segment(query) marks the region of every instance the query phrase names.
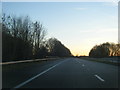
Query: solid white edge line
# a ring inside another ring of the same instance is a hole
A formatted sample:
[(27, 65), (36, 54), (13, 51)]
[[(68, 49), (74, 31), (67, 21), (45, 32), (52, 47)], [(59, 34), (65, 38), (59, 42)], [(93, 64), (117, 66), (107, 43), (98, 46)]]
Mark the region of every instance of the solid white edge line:
[(35, 79), (41, 75), (47, 72), (57, 66), (67, 60), (63, 60), (65, 61), (62, 61), (51, 67), (44, 71), (33, 77), (18, 85), (13, 88), (19, 88), (28, 83), (34, 79)]
[(97, 77), (100, 81), (104, 82), (105, 80), (100, 77), (101, 76), (95, 75), (93, 76)]

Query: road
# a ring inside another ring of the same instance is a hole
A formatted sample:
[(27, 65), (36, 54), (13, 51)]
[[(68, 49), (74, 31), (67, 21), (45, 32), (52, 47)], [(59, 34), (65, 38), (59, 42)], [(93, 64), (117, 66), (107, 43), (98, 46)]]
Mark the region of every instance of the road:
[(28, 63), (14, 65), (8, 66), (3, 66), (3, 88), (118, 88), (118, 67), (113, 65), (106, 64), (97, 62), (89, 61), (77, 58), (66, 58), (64, 59), (56, 60), (52, 61)]

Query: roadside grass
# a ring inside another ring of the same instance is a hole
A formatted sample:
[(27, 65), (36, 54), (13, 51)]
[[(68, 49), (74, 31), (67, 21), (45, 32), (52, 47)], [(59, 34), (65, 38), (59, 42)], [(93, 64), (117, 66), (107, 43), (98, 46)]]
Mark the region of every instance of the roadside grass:
[(36, 65), (41, 63), (45, 61), (37, 61), (35, 62), (30, 62), (18, 63), (14, 64), (2, 65), (2, 71), (7, 71), (12, 70), (13, 71), (17, 69), (18, 70), (23, 69), (21, 68), (26, 68), (30, 66)]
[(17, 69), (17, 70), (21, 70), (21, 69), (29, 67), (41, 66), (45, 65), (42, 63), (46, 63), (46, 64), (52, 61), (59, 60), (59, 59), (63, 59), (66, 57), (62, 58), (57, 58), (49, 59), (51, 58), (46, 58), (46, 60), (39, 60), (39, 59), (36, 61), (26, 62), (16, 63), (10, 64), (0, 65), (1, 67), (2, 65), (2, 71), (11, 71), (12, 70), (13, 71)]
[(107, 61), (109, 60), (101, 60), (103, 59), (100, 60), (95, 58), (83, 57), (79, 57), (82, 59), (91, 61), (98, 62), (102, 63), (109, 64), (117, 66), (120, 66), (120, 63), (113, 62)]
[(29, 62), (25, 62), (17, 63), (10, 64), (0, 65), (1, 67), (2, 65), (2, 71), (7, 71), (12, 70), (13, 71), (17, 69), (18, 70), (20, 70), (24, 68), (37, 66), (38, 65), (42, 65), (42, 63), (45, 63), (49, 61), (49, 62), (52, 61), (53, 61), (57, 59), (47, 59), (45, 60), (41, 60)]

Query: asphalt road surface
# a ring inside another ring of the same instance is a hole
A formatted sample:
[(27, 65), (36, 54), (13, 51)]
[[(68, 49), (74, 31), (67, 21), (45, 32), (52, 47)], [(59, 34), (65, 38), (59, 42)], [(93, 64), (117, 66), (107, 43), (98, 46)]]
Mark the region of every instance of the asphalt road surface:
[(118, 66), (111, 65), (102, 63), (84, 60), (76, 58), (64, 58), (66, 59), (61, 59), (57, 60), (40, 62), (28, 63), (16, 64), (3, 66), (3, 74), (2, 72), (3, 77), (2, 84), (3, 88), (118, 88)]

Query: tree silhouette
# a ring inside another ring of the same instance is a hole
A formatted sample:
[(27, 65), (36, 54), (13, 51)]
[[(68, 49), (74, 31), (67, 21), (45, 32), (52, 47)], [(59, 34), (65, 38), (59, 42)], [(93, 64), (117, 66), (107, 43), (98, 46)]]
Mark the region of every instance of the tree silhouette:
[(50, 55), (53, 56), (60, 56), (58, 57), (65, 56), (71, 56), (71, 53), (69, 49), (63, 45), (60, 41), (55, 38), (51, 38), (49, 39), (47, 45), (48, 43), (48, 50)]
[(3, 61), (20, 60), (36, 58), (43, 58), (47, 56), (60, 56), (58, 57), (67, 56), (71, 56), (71, 53), (69, 49), (63, 45), (60, 41), (55, 38), (51, 38), (47, 41), (45, 40), (46, 32), (46, 31), (43, 25), (39, 22), (38, 21), (32, 22), (28, 16), (24, 17), (8, 16), (4, 14), (3, 13), (2, 20), (2, 57)]
[(34, 55), (34, 51), (36, 50), (35, 54), (37, 54), (41, 47), (39, 46), (41, 45), (43, 40), (45, 36), (45, 31), (42, 25), (42, 24), (37, 23), (37, 20), (35, 24), (37, 25), (36, 28), (33, 22), (31, 22), (29, 17), (28, 16), (24, 17), (7, 16), (4, 14), (3, 13), (2, 22), (2, 47), (3, 45), (2, 50), (3, 57), (2, 55), (3, 61), (15, 60), (26, 59), (37, 58), (32, 55)]
[(120, 44), (116, 44), (107, 42), (99, 45), (95, 45), (91, 50), (90, 49), (89, 56), (94, 57), (102, 57), (115, 56), (120, 56)]

